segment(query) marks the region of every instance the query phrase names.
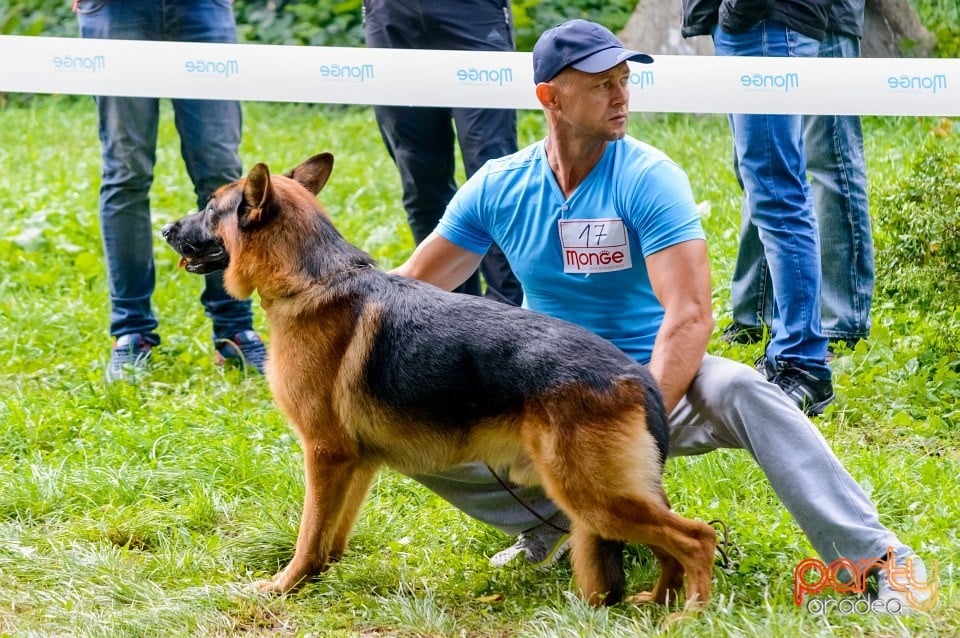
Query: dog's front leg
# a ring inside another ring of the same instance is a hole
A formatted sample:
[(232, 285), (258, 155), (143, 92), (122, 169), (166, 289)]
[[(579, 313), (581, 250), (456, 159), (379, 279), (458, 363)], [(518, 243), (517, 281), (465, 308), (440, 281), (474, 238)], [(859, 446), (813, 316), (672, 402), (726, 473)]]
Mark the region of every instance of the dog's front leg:
[(354, 510), (349, 519), (353, 519), (357, 505), (347, 503), (348, 497), (356, 492), (357, 474), (366, 472), (368, 477), (363, 481), (367, 486), (372, 475), (369, 465), (362, 463), (355, 454), (334, 443), (323, 441), (304, 441), (304, 451), (306, 478), (303, 512), (294, 557), (290, 563), (270, 580), (257, 582), (258, 589), (265, 592), (284, 593), (291, 591), (308, 579), (328, 568), (331, 550), (338, 530), (338, 524), (345, 509)]

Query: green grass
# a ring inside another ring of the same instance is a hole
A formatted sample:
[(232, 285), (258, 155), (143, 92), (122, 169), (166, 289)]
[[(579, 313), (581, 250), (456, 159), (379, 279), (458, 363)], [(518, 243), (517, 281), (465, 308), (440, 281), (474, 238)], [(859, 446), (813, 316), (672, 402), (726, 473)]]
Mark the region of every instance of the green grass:
[[(155, 299), (163, 340), (150, 375), (138, 386), (104, 384), (103, 369), (109, 350), (107, 290), (96, 214), (100, 150), (91, 100), (50, 97), (0, 109), (0, 467), (0, 636), (630, 636), (656, 633), (665, 613), (654, 607), (591, 610), (570, 595), (571, 573), (566, 560), (546, 574), (526, 567), (494, 570), (485, 559), (510, 540), (462, 515), (414, 482), (388, 470), (376, 482), (347, 555), (324, 578), (285, 598), (253, 594), (249, 582), (270, 575), (292, 556), (303, 490), (299, 444), (276, 410), (262, 379), (215, 367), (211, 356), (210, 327), (199, 306), (200, 279), (177, 271), (174, 253), (156, 240), (158, 283)], [(840, 457), (878, 504), (883, 521), (926, 558), (940, 562), (941, 600), (932, 614), (906, 618), (814, 616), (791, 605), (793, 567), (813, 551), (750, 459), (735, 450), (670, 461), (665, 480), (675, 508), (691, 517), (726, 520), (732, 533), (734, 565), (714, 570), (714, 597), (707, 612), (664, 633), (677, 636), (960, 636), (960, 478), (960, 358), (956, 342), (958, 309), (928, 314), (908, 300), (877, 299), (873, 337), (836, 363), (838, 400), (817, 423)], [(345, 235), (390, 268), (402, 262), (412, 247), (399, 197), (399, 180), (378, 136), (370, 109), (245, 104), (244, 163), (264, 161), (283, 171), (317, 151), (334, 151), (337, 166), (322, 199)], [(631, 133), (662, 148), (688, 170), (710, 240), (718, 324), (729, 315), (728, 281), (736, 250), (739, 195), (729, 167), (730, 136), (723, 117), (636, 115)], [(922, 118), (868, 118), (866, 124), (871, 193), (896, 185), (903, 164), (937, 122)], [(191, 209), (194, 197), (181, 165), (169, 110), (165, 108), (154, 191), (155, 228)], [(656, 574), (646, 549), (632, 547), (627, 556), (629, 587), (648, 588)], [(749, 363), (758, 353), (755, 347), (727, 347), (715, 337), (711, 350)], [(543, 135), (540, 113), (521, 114), (521, 142)], [(267, 331), (258, 307), (257, 326)], [(957, 145), (956, 133), (941, 142)]]

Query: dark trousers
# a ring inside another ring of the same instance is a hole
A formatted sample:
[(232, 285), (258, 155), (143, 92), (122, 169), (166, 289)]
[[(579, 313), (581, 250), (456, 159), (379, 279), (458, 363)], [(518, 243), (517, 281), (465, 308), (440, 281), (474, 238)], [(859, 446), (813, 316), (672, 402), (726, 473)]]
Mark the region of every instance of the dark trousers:
[[(467, 178), (490, 159), (507, 155), (517, 150), (516, 112), (504, 109), (444, 108), (376, 106), (375, 113), (382, 139), (400, 174), (404, 206), (414, 239), (418, 244), (433, 231), (457, 188), (455, 177), (455, 141), (459, 146)], [(439, 2), (435, 0), (364, 0), (366, 43), (368, 47), (384, 48), (513, 51), (509, 0), (463, 0), (455, 2)], [(522, 300), (522, 289), (500, 248), (493, 244), (479, 267), (486, 285), (486, 297), (518, 306)], [(455, 291), (481, 295), (480, 273), (476, 273)]]

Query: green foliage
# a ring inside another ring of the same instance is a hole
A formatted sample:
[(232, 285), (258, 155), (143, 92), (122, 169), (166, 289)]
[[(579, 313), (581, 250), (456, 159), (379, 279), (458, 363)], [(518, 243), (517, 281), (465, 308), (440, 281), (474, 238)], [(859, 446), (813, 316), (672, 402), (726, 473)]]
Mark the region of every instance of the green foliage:
[(238, 27), (238, 36), (241, 41), (269, 44), (294, 44), (318, 46), (362, 46), (364, 41), (362, 27), (362, 0), (336, 0), (329, 2), (320, 2), (297, 0), (236, 0), (235, 5)]
[(637, 3), (636, 0), (513, 0), (512, 6), (514, 21), (516, 46), (519, 51), (530, 51), (542, 31), (567, 20), (577, 18), (589, 19), (602, 24), (617, 32), (627, 21)]
[(893, 181), (884, 184), (872, 198), (877, 223), (875, 230), (879, 289), (898, 302), (920, 304), (929, 309), (953, 309), (960, 298), (960, 145), (948, 119), (944, 119), (935, 128), (904, 161), (903, 170)]
[(0, 35), (37, 35), (62, 36), (76, 36), (78, 32), (76, 21), (71, 9), (72, 3), (68, 0), (0, 0)]
[(943, 58), (955, 58), (960, 57), (960, 0), (911, 0), (913, 5), (925, 27), (935, 36), (938, 43), (937, 54)]

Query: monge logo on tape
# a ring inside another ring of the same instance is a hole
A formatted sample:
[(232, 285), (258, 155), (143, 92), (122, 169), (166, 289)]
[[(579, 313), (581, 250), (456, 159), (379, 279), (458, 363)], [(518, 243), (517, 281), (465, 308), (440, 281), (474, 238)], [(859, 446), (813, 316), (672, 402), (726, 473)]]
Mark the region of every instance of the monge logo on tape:
[(513, 83), (513, 71), (511, 67), (491, 68), (472, 68), (458, 68), (456, 72), (457, 81), (464, 84), (497, 85), (509, 84)]
[(887, 82), (889, 88), (896, 91), (917, 92), (930, 92), (935, 93), (939, 90), (945, 90), (947, 87), (947, 77), (944, 73), (931, 76), (910, 76), (906, 75), (892, 76), (888, 77)]
[(53, 68), (59, 71), (81, 72), (94, 73), (105, 70), (106, 61), (104, 55), (88, 56), (75, 56), (66, 55), (62, 56), (55, 56), (52, 60)]
[(216, 76), (226, 78), (240, 73), (239, 67), (239, 63), (236, 59), (224, 60), (220, 61), (214, 60), (197, 59), (185, 61), (184, 67), (187, 73), (191, 74), (207, 76)]
[(800, 84), (798, 73), (774, 74), (765, 74), (755, 73), (740, 75), (739, 82), (743, 87), (748, 89), (789, 92), (790, 90), (799, 88)]
[(642, 89), (654, 85), (654, 73), (651, 71), (643, 71), (641, 72), (632, 72), (628, 79), (628, 84), (632, 87)]
[(325, 80), (335, 81), (358, 82), (362, 83), (375, 78), (375, 66), (372, 64), (352, 65), (330, 64), (325, 64), (320, 66), (320, 76)]

